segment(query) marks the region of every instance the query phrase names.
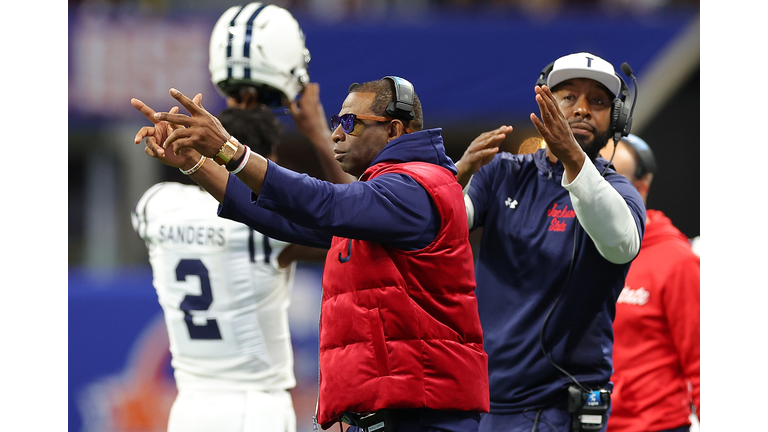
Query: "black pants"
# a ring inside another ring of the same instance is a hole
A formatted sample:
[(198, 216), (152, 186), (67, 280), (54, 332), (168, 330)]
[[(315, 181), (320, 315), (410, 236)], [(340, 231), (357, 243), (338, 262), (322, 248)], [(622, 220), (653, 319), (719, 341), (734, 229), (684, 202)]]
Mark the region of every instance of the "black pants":
[[(397, 423), (396, 432), (478, 432), (480, 416), (478, 412), (456, 411), (442, 411), (427, 409), (403, 409), (401, 410), (390, 410)], [(361, 432), (361, 429), (355, 426), (350, 426), (347, 432)]]

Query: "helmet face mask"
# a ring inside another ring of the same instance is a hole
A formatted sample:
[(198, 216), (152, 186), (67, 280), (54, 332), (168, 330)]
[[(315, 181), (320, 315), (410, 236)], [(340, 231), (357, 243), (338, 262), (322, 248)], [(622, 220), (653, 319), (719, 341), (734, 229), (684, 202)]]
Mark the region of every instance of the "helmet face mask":
[(258, 98), (262, 104), (275, 107), (287, 101), (293, 101), (309, 81), (307, 67), (311, 57), (305, 45), (305, 37), (298, 23), (288, 11), (277, 6), (256, 2), (241, 6), (236, 6), (229, 9), (219, 18), (211, 34), (209, 53), (209, 66), (212, 82), (222, 96), (239, 98), (241, 87), (246, 86), (256, 90)]

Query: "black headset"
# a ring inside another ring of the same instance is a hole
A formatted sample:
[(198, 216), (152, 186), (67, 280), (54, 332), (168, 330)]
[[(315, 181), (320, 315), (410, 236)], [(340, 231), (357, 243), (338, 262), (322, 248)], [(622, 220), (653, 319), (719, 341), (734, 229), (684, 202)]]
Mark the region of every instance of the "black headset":
[[(614, 99), (612, 104), (610, 130), (615, 139), (626, 136), (630, 133), (632, 121), (632, 111), (630, 105), (626, 102), (629, 95), (629, 90), (624, 80), (618, 74), (614, 74), (619, 78), (620, 84), (620, 92)], [(541, 72), (535, 85), (539, 86), (546, 85), (547, 79), (553, 68), (554, 61), (545, 67)]]
[(395, 101), (390, 102), (385, 110), (387, 114), (394, 118), (406, 120), (413, 120), (415, 117), (415, 112), (413, 107), (415, 91), (413, 85), (408, 81), (402, 78), (395, 76), (386, 76), (381, 79), (389, 79), (394, 82), (395, 94)]

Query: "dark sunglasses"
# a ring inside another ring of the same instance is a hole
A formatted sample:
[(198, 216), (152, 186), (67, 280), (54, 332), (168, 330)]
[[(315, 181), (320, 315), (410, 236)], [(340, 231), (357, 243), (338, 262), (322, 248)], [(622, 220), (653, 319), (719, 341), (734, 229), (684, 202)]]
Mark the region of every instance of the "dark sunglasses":
[(373, 120), (379, 122), (385, 122), (392, 119), (386, 117), (365, 115), (345, 114), (340, 116), (335, 115), (331, 117), (331, 131), (336, 130), (340, 124), (344, 132), (351, 135), (355, 129), (355, 124), (356, 120)]

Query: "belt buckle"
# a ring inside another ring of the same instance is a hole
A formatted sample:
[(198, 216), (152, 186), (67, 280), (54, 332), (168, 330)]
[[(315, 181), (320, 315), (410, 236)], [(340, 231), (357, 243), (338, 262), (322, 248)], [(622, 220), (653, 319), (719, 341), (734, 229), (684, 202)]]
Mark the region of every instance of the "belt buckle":
[(380, 432), (385, 430), (385, 418), (382, 410), (366, 413), (344, 412), (339, 419), (351, 425), (357, 426), (364, 432)]

